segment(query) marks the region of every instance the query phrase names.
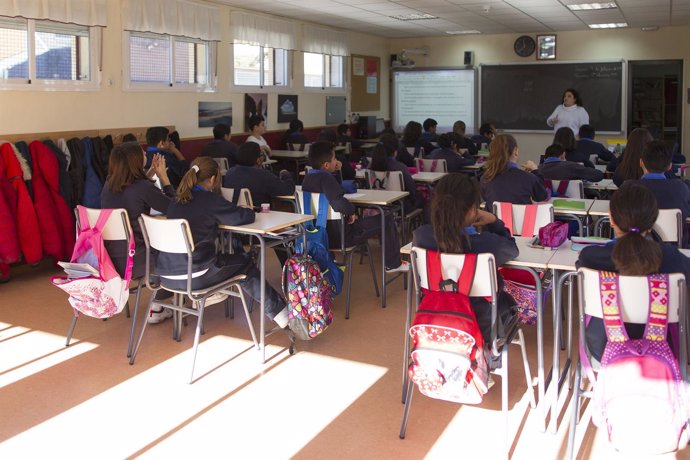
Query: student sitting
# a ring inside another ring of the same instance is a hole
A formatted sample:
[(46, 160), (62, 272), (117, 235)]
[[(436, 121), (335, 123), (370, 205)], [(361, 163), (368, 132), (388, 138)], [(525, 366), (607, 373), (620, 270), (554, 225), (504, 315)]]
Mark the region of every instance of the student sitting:
[(493, 124), (487, 123), (483, 123), (479, 129), (479, 133), (471, 137), (471, 140), (476, 144), (477, 148), (481, 150), (483, 145), (489, 146), (494, 138), (496, 137), (496, 129)]
[[(368, 239), (380, 234), (381, 228), (380, 216), (370, 216), (358, 220), (355, 210), (355, 206), (344, 196), (346, 192), (332, 174), (338, 169), (339, 163), (335, 156), (334, 144), (320, 141), (312, 143), (309, 154), (309, 161), (313, 168), (306, 175), (302, 184), (302, 191), (324, 194), (335, 211), (347, 218), (344, 237), (346, 246), (350, 246), (363, 243)], [(387, 214), (385, 222), (385, 245), (384, 249), (386, 272), (409, 271), (409, 264), (401, 261), (399, 253), (400, 247), (396, 226), (392, 217)], [(340, 228), (341, 222), (328, 221), (327, 228), (329, 243), (332, 248), (339, 248), (341, 240)]]
[[(218, 192), (221, 179), (219, 165), (209, 157), (198, 157), (192, 163), (192, 167), (184, 176), (177, 191), (177, 199), (169, 205), (167, 215), (168, 219), (186, 219), (189, 224), (195, 247), (192, 257), (192, 272), (204, 272), (193, 278), (192, 289), (202, 289), (241, 274), (247, 277), (240, 285), (244, 292), (255, 299), (260, 299), (260, 273), (250, 258), (241, 253), (216, 255), (216, 244), (219, 224), (234, 225), (241, 225), (255, 222), (254, 210), (238, 207), (224, 199)], [(187, 275), (187, 254), (160, 253), (156, 265), (163, 286), (175, 289), (187, 289), (187, 279), (169, 279), (162, 275), (174, 276)], [(276, 322), (281, 328), (285, 328), (289, 320), (285, 301), (280, 294), (267, 283), (265, 287), (264, 303), (266, 316)]]
[(350, 143), (352, 149), (360, 148), (363, 143), (359, 140), (352, 138), (351, 129), (348, 124), (343, 123), (337, 126), (337, 141), (339, 145), (344, 145)]
[(628, 136), (626, 147), (617, 161), (613, 161), (607, 165), (607, 171), (613, 164), (615, 169), (613, 177), (613, 181), (619, 188), (624, 181), (639, 179), (643, 174), (640, 162), (643, 150), (647, 144), (653, 140), (651, 133), (645, 128), (635, 128)]
[[(476, 179), (457, 173), (444, 176), (435, 186), (431, 206), (431, 225), (424, 225), (413, 232), (413, 246), (449, 253), (493, 253), (497, 267), (518, 256), (519, 252), (515, 241), (500, 219), (493, 214), (479, 209), (480, 195)], [(471, 306), (474, 311), (485, 342), (490, 344), (491, 310), (490, 302), (483, 298), (471, 298)], [(503, 279), (497, 272), (498, 290), (498, 315), (503, 324), (510, 322), (514, 315), (515, 300), (503, 291)]]
[[(671, 152), (663, 141), (652, 141), (646, 145), (643, 151), (640, 163), (643, 173), (640, 179), (625, 181), (642, 185), (650, 189), (656, 198), (659, 209), (680, 209), (684, 224), (690, 213), (690, 191), (682, 180), (675, 178), (669, 178), (667, 174), (671, 169)], [(683, 245), (685, 248), (688, 242), (687, 225), (683, 224)]]
[(423, 201), (417, 193), (416, 185), (411, 175), (407, 166), (396, 159), (398, 143), (397, 139), (394, 135), (388, 134), (383, 134), (373, 152), (372, 161), (369, 169), (376, 171), (398, 171), (402, 173), (404, 185), (404, 190), (410, 194), (404, 199), (405, 212), (408, 213), (415, 209), (423, 207)]
[[(603, 172), (596, 169), (587, 167), (575, 162), (566, 160), (566, 153), (563, 147), (556, 143), (549, 146), (545, 151), (545, 159), (538, 169), (543, 178), (553, 180), (584, 180), (592, 182), (597, 182), (602, 180), (604, 176)], [(565, 129), (571, 130), (566, 127)]]
[[(610, 219), (616, 238), (605, 246), (595, 245), (584, 248), (581, 252), (576, 266), (598, 270), (615, 271), (627, 276), (643, 276), (653, 273), (683, 273), (688, 280), (690, 276), (690, 259), (682, 254), (675, 245), (668, 243), (660, 243), (653, 241), (650, 237), (651, 230), (658, 216), (658, 210), (655, 197), (649, 189), (636, 183), (626, 182), (613, 195), (610, 202)], [(592, 317), (586, 328), (586, 340), (594, 358), (600, 361), (607, 341), (602, 319)], [(638, 339), (642, 337), (645, 325), (625, 323), (626, 331), (631, 339)], [(669, 333), (669, 341), (673, 335)]]
[(237, 155), (237, 165), (229, 169), (223, 179), (223, 187), (232, 188), (237, 192), (242, 188), (246, 188), (250, 191), (253, 203), (257, 206), (262, 203), (270, 203), (275, 196), (294, 195), (295, 186), (291, 174), (286, 170), (281, 170), (278, 177), (271, 171), (262, 168), (263, 158), (259, 145), (250, 141), (240, 146)]
[[(422, 125), (415, 121), (409, 121), (403, 130), (403, 135), (398, 148), (398, 160), (409, 167), (413, 167), (415, 163), (414, 159), (420, 156), (420, 152), (423, 145), (421, 138), (422, 132)], [(408, 152), (409, 147), (414, 149), (412, 153)], [(432, 151), (427, 151), (426, 155)]]
[(553, 144), (557, 144), (561, 145), (565, 152), (565, 157), (568, 161), (581, 163), (588, 168), (594, 169), (594, 164), (590, 161), (589, 157), (584, 157), (581, 155), (574, 155), (576, 144), (574, 133), (570, 127), (565, 126), (556, 130), (553, 141)]
[(438, 141), (437, 128), (437, 121), (431, 118), (427, 118), (423, 123), (423, 128), (424, 130), (421, 136), (421, 141), (426, 153), (427, 154), (431, 152), (435, 147), (434, 143)]
[[(352, 166), (344, 153), (336, 152), (336, 157), (341, 166), (339, 170), (343, 181), (354, 181), (356, 177), (356, 171)], [(331, 142), (334, 146), (337, 145), (337, 133), (332, 129), (323, 129), (316, 138), (319, 141)]]
[(426, 156), (425, 159), (442, 159), (446, 161), (448, 172), (457, 172), (461, 171), (463, 167), (474, 165), (475, 161), (471, 155), (463, 156), (458, 153), (455, 142), (454, 137), (451, 133), (444, 133), (438, 137), (438, 143), (439, 147), (431, 152), (431, 154)]
[(304, 125), (302, 121), (298, 119), (292, 119), (289, 124), (289, 129), (284, 133), (283, 140), (284, 144), (306, 144), (310, 142), (303, 133)]
[(271, 149), (267, 142), (263, 137), (266, 130), (265, 125), (265, 121), (263, 117), (259, 115), (251, 115), (248, 120), (248, 127), (250, 131), (250, 136), (246, 140), (246, 142), (254, 142), (259, 145), (263, 154), (268, 158), (271, 154)]
[(458, 149), (467, 149), (469, 154), (474, 157), (478, 154), (478, 150), (476, 144), (470, 139), (466, 135), (466, 125), (464, 121), (459, 120), (454, 123), (453, 128), (453, 133), (455, 142)]
[(228, 167), (234, 166), (236, 162), (235, 159), (238, 147), (235, 143), (230, 141), (230, 125), (219, 123), (214, 126), (213, 130), (214, 140), (204, 146), (201, 153), (202, 156), (208, 156), (214, 158), (226, 158), (228, 162)]
[(586, 124), (580, 126), (578, 136), (578, 140), (576, 141), (575, 148), (568, 160), (578, 162), (590, 161), (590, 155), (597, 155), (598, 159), (605, 162), (610, 162), (615, 158), (614, 154), (606, 149), (601, 143), (594, 141), (595, 135), (595, 130), (592, 125)]
[(485, 209), (491, 211), (494, 201), (505, 202), (516, 204), (529, 204), (546, 200), (548, 195), (537, 167), (531, 160), (522, 164), (522, 169), (518, 166), (519, 150), (516, 140), (511, 134), (500, 134), (494, 139), (490, 146), (489, 156), (485, 165), (485, 171), (481, 179), (482, 194), (486, 202)]
[(147, 148), (146, 157), (147, 159), (145, 167), (147, 169), (151, 167), (153, 159), (156, 154), (160, 154), (165, 160), (168, 170), (168, 175), (172, 186), (176, 188), (182, 177), (188, 169), (189, 165), (182, 154), (169, 139), (169, 130), (165, 127), (150, 127), (146, 133)]

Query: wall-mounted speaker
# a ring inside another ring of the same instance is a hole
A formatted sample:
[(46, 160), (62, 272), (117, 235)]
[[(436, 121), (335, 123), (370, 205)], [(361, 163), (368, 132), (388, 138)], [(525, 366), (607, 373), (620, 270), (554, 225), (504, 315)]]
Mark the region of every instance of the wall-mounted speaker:
[(464, 54), (464, 61), (463, 61), (465, 66), (472, 66), (473, 64), (473, 52), (471, 51), (465, 51)]

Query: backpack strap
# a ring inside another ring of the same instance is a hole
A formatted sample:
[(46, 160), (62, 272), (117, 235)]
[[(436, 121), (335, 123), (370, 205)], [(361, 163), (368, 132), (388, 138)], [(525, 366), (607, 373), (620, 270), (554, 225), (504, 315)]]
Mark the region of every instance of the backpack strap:
[(609, 342), (627, 342), (629, 338), (625, 329), (620, 312), (619, 305), (619, 274), (612, 272), (599, 272), (600, 290), (604, 328)]
[(566, 196), (566, 191), (569, 185), (570, 180), (561, 180), (558, 185), (557, 192), (559, 196)]
[[(441, 252), (429, 250), (427, 250), (426, 264), (427, 268), (427, 283), (430, 290), (439, 291), (443, 291), (447, 280), (443, 279), (441, 263)], [(470, 293), (474, 278), (476, 265), (477, 255), (473, 253), (468, 253), (463, 255), (465, 256), (461, 272), (458, 278), (455, 282), (456, 292), (466, 295)]]
[(668, 317), (668, 302), (669, 298), (668, 294), (669, 278), (668, 274), (652, 274), (647, 276), (649, 289), (649, 310), (647, 322), (645, 329), (644, 338), (651, 341), (666, 341)]
[(521, 236), (529, 236), (534, 235), (535, 231), (535, 227), (537, 210), (537, 205), (531, 204), (525, 206), (525, 212), (523, 218), (523, 223), (521, 232)]
[[(315, 225), (318, 227), (326, 227), (327, 216), (329, 203), (324, 193), (320, 195), (318, 210), (316, 216), (316, 221)], [(312, 212), (311, 205), (312, 207), (312, 193), (303, 191), (304, 213), (307, 214), (311, 214)]]
[(501, 219), (512, 235), (514, 235), (513, 217), (512, 208), (512, 204), (505, 202), (500, 202)]

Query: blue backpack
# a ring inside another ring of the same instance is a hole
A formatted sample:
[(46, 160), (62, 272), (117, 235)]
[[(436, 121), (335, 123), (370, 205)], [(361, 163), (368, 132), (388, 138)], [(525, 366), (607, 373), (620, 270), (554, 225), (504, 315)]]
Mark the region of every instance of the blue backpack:
[[(332, 254), (329, 250), (329, 244), (326, 229), (327, 216), (329, 203), (324, 194), (320, 197), (315, 226), (312, 222), (305, 224), (307, 247), (307, 254), (315, 260), (319, 266), (322, 272), (322, 276), (331, 284), (334, 296), (338, 294), (342, 291), (344, 276), (344, 270), (336, 263)], [(311, 192), (303, 192), (304, 202), (304, 207), (303, 212), (306, 214), (311, 214)], [(296, 241), (295, 249), (297, 253), (303, 253), (302, 240), (300, 239)]]

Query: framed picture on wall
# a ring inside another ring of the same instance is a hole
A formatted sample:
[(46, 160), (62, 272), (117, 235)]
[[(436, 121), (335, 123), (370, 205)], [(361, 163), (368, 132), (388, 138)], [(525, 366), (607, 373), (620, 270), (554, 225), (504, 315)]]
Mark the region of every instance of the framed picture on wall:
[(552, 60), (556, 59), (556, 34), (546, 34), (544, 35), (537, 35), (537, 52), (536, 56), (537, 60)]

